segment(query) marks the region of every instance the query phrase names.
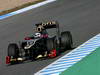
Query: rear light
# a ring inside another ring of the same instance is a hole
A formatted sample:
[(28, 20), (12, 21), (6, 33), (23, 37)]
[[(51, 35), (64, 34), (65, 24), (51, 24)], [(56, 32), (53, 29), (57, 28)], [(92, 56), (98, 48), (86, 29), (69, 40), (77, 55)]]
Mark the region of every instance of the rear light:
[(10, 56), (6, 56), (6, 64), (10, 64)]

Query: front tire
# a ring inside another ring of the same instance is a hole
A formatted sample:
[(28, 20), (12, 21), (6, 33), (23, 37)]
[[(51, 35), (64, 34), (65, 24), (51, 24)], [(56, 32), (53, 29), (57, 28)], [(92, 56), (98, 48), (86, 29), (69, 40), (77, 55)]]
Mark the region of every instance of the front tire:
[[(17, 45), (18, 44), (12, 43), (8, 45), (8, 55), (10, 58), (11, 59), (9, 60), (18, 58), (19, 54), (19, 49)], [(17, 61), (10, 61), (10, 65), (11, 64), (13, 64), (17, 63)]]
[(18, 48), (17, 44), (13, 43), (11, 44), (9, 44), (8, 47), (8, 56), (18, 57), (19, 52), (19, 48)]
[(49, 51), (54, 49), (55, 48), (54, 44), (54, 40), (52, 38), (48, 38), (50, 39), (47, 39), (47, 50)]
[(55, 43), (53, 38), (49, 38), (48, 40), (47, 38), (47, 44), (48, 56), (51, 58), (53, 58), (59, 55), (59, 50), (57, 50), (56, 45), (56, 43)]

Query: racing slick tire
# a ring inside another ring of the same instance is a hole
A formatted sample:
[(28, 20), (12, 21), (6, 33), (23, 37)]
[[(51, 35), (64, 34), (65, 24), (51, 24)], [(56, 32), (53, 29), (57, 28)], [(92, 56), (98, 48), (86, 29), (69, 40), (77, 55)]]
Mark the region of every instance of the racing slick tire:
[(47, 50), (53, 50), (54, 48), (54, 40), (52, 38), (48, 38), (50, 39), (47, 39)]
[(70, 32), (69, 31), (65, 31), (61, 33), (61, 48), (64, 50), (68, 49), (72, 49), (73, 43), (72, 36)]
[[(19, 49), (17, 45), (18, 44), (12, 43), (8, 45), (8, 55), (10, 58), (11, 59), (9, 60), (18, 58), (19, 54)], [(14, 64), (18, 63), (18, 61), (10, 61), (10, 62), (11, 65)]]
[(19, 49), (17, 45), (18, 44), (13, 43), (11, 44), (9, 44), (8, 47), (8, 56), (13, 56), (11, 57), (17, 58), (19, 54)]
[(51, 58), (53, 58), (59, 55), (59, 52), (60, 51), (56, 50), (55, 43), (53, 38), (49, 38), (48, 40), (47, 38), (47, 49), (49, 54), (47, 55)]

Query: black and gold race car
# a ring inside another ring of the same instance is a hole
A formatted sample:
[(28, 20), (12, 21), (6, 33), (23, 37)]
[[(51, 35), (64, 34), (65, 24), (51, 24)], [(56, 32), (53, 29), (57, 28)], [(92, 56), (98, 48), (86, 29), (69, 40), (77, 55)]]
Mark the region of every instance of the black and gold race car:
[[(44, 57), (53, 58), (59, 55), (60, 55), (60, 53), (66, 50), (71, 49), (73, 45), (72, 36), (70, 32), (68, 31), (60, 32), (59, 25), (60, 24), (56, 21), (50, 21), (52, 22), (41, 23), (35, 24), (36, 28), (35, 28), (37, 32), (32, 36), (26, 37), (24, 39), (24, 41), (23, 41), (18, 44), (14, 43), (10, 43), (8, 46), (8, 53), (7, 53), (8, 55), (6, 57), (6, 64), (12, 64), (22, 62), (26, 60), (35, 60), (39, 58)], [(51, 37), (49, 35), (47, 31), (47, 29), (51, 29), (54, 28), (56, 29), (56, 35), (55, 35)]]

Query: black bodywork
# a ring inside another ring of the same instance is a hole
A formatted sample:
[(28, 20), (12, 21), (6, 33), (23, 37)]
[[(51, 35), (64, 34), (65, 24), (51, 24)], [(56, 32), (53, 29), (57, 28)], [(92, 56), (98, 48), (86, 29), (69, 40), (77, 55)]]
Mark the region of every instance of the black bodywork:
[[(22, 50), (23, 48), (25, 52), (25, 56), (31, 58), (31, 59), (35, 59), (37, 56), (41, 54), (43, 56), (44, 56), (46, 51), (48, 55), (49, 51), (47, 47), (47, 40), (50, 39), (55, 39), (56, 37), (56, 41), (59, 41), (56, 43), (60, 43), (59, 40), (60, 42), (59, 38), (60, 40), (60, 35), (59, 24), (57, 22), (53, 21), (52, 22), (42, 23), (36, 24), (36, 28), (37, 32), (41, 33), (41, 36), (37, 38), (33, 36), (29, 37), (26, 37), (24, 41), (22, 42), (20, 46)], [(56, 36), (50, 37), (49, 36), (47, 32), (47, 29), (51, 29), (52, 28), (56, 28)], [(24, 48), (28, 45), (30, 46), (31, 44), (31, 47), (27, 49)], [(40, 26), (42, 27), (39, 27)]]
[[(60, 52), (68, 48), (68, 49), (72, 47), (72, 37), (70, 32), (68, 31), (62, 32), (61, 34), (59, 27), (59, 25), (57, 21), (50, 21), (52, 22), (42, 23), (35, 24), (36, 28), (35, 29), (36, 32), (41, 33), (41, 36), (39, 37), (35, 37), (34, 35), (29, 37), (25, 37), (25, 39), (17, 45), (18, 44), (14, 43), (9, 44), (8, 49), (8, 56), (6, 58), (6, 62), (7, 64), (18, 61), (31, 60), (36, 60), (40, 54), (43, 57), (55, 57), (60, 54)], [(56, 35), (52, 37), (49, 37), (49, 34), (47, 33), (47, 29), (51, 29), (54, 28), (56, 29)]]

